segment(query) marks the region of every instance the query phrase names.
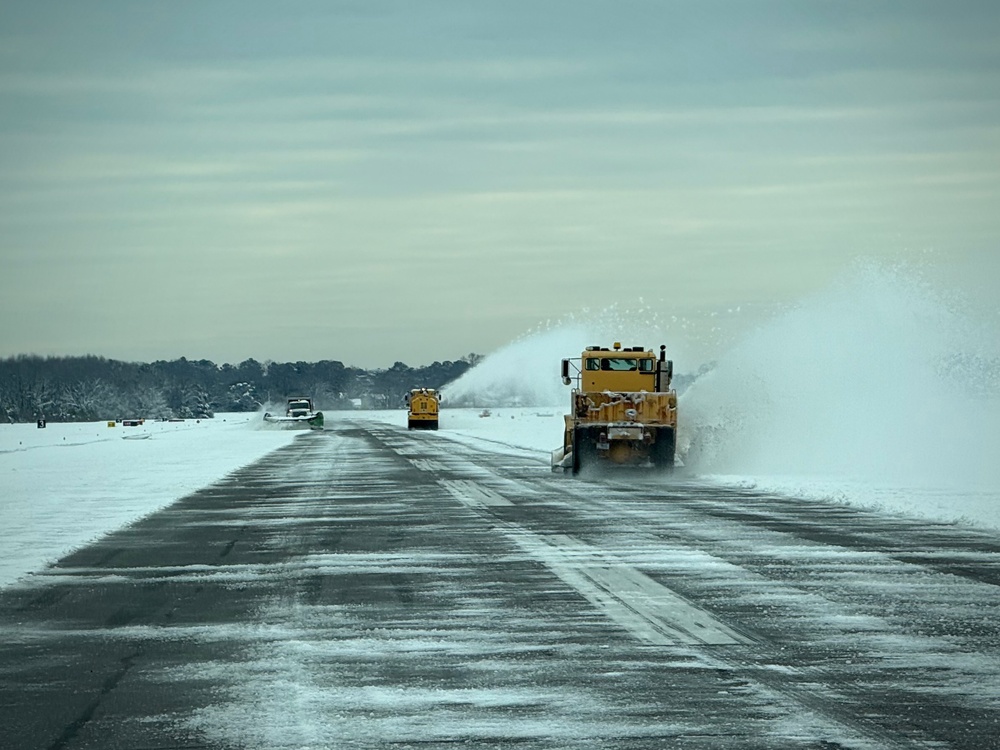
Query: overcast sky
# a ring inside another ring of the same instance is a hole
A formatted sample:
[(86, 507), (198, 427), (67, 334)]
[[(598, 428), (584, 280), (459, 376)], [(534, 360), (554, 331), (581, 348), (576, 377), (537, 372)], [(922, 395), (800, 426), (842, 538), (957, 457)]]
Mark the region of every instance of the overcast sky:
[(989, 299), (1000, 287), (1000, 2), (979, 2), (762, 2), (414, 1), (298, 2), (111, 2), (0, 3), (0, 354), (95, 354), (134, 362), (185, 357), (220, 362), (336, 359), (368, 368), (456, 359), (469, 352), (488, 353), (543, 322), (610, 305), (643, 305), (700, 324), (714, 311), (794, 300), (825, 285), (859, 256), (930, 262), (948, 279)]

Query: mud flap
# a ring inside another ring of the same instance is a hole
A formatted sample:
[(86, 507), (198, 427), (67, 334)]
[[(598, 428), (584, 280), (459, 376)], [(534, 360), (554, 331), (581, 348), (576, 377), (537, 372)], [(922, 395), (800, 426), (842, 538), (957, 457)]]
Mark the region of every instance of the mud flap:
[(653, 465), (658, 471), (669, 472), (673, 470), (675, 461), (675, 434), (673, 428), (665, 427), (657, 429), (656, 439), (650, 450), (650, 458)]

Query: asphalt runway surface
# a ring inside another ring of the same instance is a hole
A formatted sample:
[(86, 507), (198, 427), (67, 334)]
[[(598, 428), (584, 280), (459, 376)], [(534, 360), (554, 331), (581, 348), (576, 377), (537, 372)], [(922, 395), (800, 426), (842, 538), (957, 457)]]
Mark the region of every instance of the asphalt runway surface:
[(677, 475), (668, 480), (648, 472), (615, 472), (575, 478), (550, 474), (545, 456), (498, 446), (480, 448), (387, 425), (339, 424), (323, 432), (305, 433), (285, 447), (0, 593), (0, 748), (508, 748), (522, 750), (565, 748), (824, 748), (1000, 748), (1000, 539), (995, 533), (892, 517), (832, 504), (725, 489)]

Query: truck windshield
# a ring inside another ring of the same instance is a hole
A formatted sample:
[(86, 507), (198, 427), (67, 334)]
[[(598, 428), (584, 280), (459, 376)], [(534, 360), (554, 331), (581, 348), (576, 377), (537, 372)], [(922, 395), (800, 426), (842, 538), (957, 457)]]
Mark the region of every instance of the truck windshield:
[(655, 360), (651, 358), (638, 358), (593, 357), (585, 359), (585, 369), (589, 371), (616, 371), (625, 372), (629, 371), (652, 372), (655, 370), (654, 364)]
[(637, 368), (637, 360), (633, 358), (609, 358), (601, 358), (601, 369), (607, 371), (635, 371)]

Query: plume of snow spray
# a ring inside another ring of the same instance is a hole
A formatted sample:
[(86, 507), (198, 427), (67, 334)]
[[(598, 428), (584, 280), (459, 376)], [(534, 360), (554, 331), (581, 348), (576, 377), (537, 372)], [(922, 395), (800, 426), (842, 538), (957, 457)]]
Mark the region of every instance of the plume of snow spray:
[(758, 329), (719, 360), (715, 368), (698, 379), (681, 397), (680, 446), (688, 465), (701, 472), (759, 475), (813, 475), (909, 486), (955, 486), (1000, 490), (1000, 382), (1000, 338), (995, 330), (985, 330), (912, 272), (869, 265), (853, 272), (820, 296), (806, 301)]
[(444, 388), (448, 405), (484, 407), (511, 406), (567, 406), (569, 389), (560, 381), (560, 359), (578, 357), (587, 345), (611, 346), (612, 342), (619, 341), (625, 346), (637, 345), (656, 349), (662, 342), (668, 345), (669, 356), (676, 357), (667, 333), (677, 321), (666, 322), (653, 310), (640, 301), (637, 310), (615, 306), (592, 312), (587, 310), (529, 332), (488, 356), (478, 365)]

